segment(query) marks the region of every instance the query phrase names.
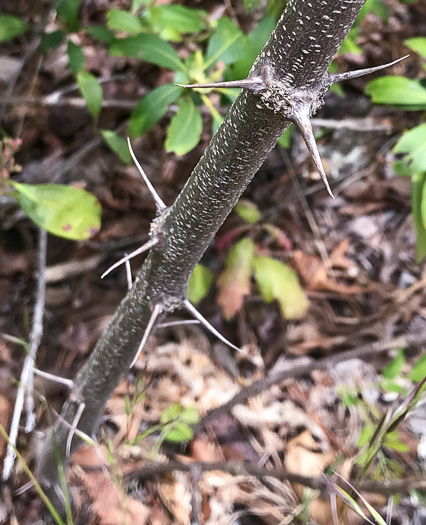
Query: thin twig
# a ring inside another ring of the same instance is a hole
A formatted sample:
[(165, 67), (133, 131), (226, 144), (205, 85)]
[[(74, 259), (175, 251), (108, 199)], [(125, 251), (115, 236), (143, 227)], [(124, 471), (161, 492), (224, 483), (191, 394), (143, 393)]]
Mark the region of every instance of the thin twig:
[(319, 370), (330, 369), (338, 363), (351, 359), (360, 359), (379, 354), (398, 347), (419, 346), (426, 343), (426, 332), (422, 332), (418, 334), (403, 335), (389, 341), (380, 341), (362, 346), (358, 348), (342, 352), (338, 354), (315, 361), (305, 365), (297, 365), (292, 368), (287, 368), (278, 372), (273, 370), (265, 377), (240, 390), (237, 394), (226, 403), (208, 412), (193, 428), (194, 433), (197, 433), (212, 421), (223, 414), (230, 414), (233, 407), (237, 405), (246, 403), (251, 398), (261, 394), (273, 386), (285, 380), (298, 378), (309, 374), (315, 370)]
[(25, 400), (25, 406), (27, 417), (25, 428), (25, 432), (31, 432), (35, 425), (34, 400), (32, 395), (34, 379), (34, 365), (38, 348), (43, 332), (43, 320), (45, 304), (45, 281), (44, 277), (46, 264), (47, 238), (47, 232), (41, 228), (39, 232), (38, 255), (38, 271), (36, 300), (30, 339), (29, 351), (25, 359), (20, 379), (9, 436), (9, 442), (3, 468), (2, 479), (7, 480), (11, 474), (16, 456), (14, 450), (16, 443), (21, 415)]

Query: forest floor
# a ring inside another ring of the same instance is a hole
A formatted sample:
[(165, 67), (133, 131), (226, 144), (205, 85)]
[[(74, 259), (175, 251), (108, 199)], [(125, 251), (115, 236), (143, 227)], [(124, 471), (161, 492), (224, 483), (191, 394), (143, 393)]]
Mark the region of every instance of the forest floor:
[[(416, 262), (416, 235), (410, 208), (410, 178), (394, 175), (392, 149), (402, 132), (419, 123), (422, 114), (373, 105), (364, 88), (371, 78), (364, 77), (342, 84), (344, 96), (330, 92), (316, 118), (329, 121), (317, 126), (320, 151), (336, 198), (332, 200), (319, 180), (302, 138), (293, 132), (290, 149), (275, 147), (242, 197), (260, 210), (260, 220), (251, 226), (235, 212), (229, 216), (201, 262), (214, 273), (213, 285), (198, 309), (226, 337), (245, 352), (236, 354), (197, 325), (179, 325), (157, 329), (134, 367), (116, 389), (108, 404), (95, 447), (89, 444), (73, 456), (67, 476), (76, 503), (75, 524), (242, 524), (333, 523), (331, 499), (338, 489), (328, 486), (319, 472), (340, 472), (390, 524), (425, 524), (426, 408), (424, 400), (391, 430), (387, 425), (418, 383), (413, 374), (426, 345), (425, 266)], [(22, 169), (13, 179), (30, 184), (47, 183), (73, 184), (93, 192), (102, 204), (102, 229), (89, 241), (74, 242), (48, 235), (43, 332), (36, 363), (39, 370), (71, 379), (80, 369), (128, 288), (124, 266), (102, 279), (101, 274), (116, 261), (145, 242), (156, 208), (134, 165), (125, 165), (103, 142), (70, 73), (63, 46), (40, 57), (35, 31), (0, 45), (0, 126), (4, 132), (23, 141), (15, 159)], [(9, 336), (28, 342), (37, 294), (38, 230), (9, 197), (0, 197), (0, 334), (0, 374), (0, 422), (8, 433), (26, 350)], [(284, 319), (276, 302), (265, 303), (253, 280), (239, 310), (227, 321), (218, 302), (218, 278), (224, 271), (230, 248), (244, 235), (255, 241), (257, 253), (278, 259), (295, 269), (310, 306), (299, 320)], [(168, 70), (132, 59), (108, 56), (104, 48), (81, 35), (87, 69), (103, 79), (104, 101), (110, 100), (100, 114), (97, 127), (125, 132), (130, 112), (148, 90), (174, 80)], [(382, 64), (407, 54), (404, 39), (425, 33), (426, 5), (386, 1), (388, 20), (369, 12), (360, 25), (358, 41), (363, 53), (339, 55), (336, 60), (339, 71)], [(211, 118), (206, 111), (200, 144), (183, 157), (164, 151), (165, 131), (174, 107), (146, 134), (132, 142), (136, 155), (167, 206), (173, 203), (211, 138)], [(19, 461), (0, 496), (0, 524), (44, 524), (42, 502)], [(34, 386), (37, 429), (26, 435), (24, 417), (16, 446), (30, 469), (34, 469), (37, 445), (43, 431), (61, 410), (68, 387), (36, 376)], [(247, 16), (238, 1), (183, 2), (229, 16), (246, 31), (259, 12)], [(38, 25), (49, 9), (46, 3), (2, 0), (2, 10)], [(128, 7), (126, 0), (86, 0), (79, 15), (87, 23), (103, 23), (106, 9)], [(166, 439), (165, 420), (192, 424), (197, 413), (193, 439), (184, 444)], [(412, 56), (385, 73), (417, 78), (425, 75), (420, 58)], [(364, 522), (337, 497), (336, 510), (342, 525)], [(144, 259), (143, 254), (130, 261), (134, 274)], [(384, 414), (387, 432), (373, 434)], [(6, 456), (6, 442), (0, 436), (0, 460)], [(188, 318), (177, 312), (168, 321)], [(273, 225), (275, 238), (263, 225)], [(55, 20), (46, 21), (55, 30)]]

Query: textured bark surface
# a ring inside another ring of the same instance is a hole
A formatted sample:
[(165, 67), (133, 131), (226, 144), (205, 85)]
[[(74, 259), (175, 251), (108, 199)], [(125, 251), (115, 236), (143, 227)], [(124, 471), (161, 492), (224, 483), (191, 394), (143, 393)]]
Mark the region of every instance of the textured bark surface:
[[(221, 225), (270, 151), (290, 123), (283, 115), (266, 107), (256, 94), (243, 90), (207, 149), (175, 203), (156, 223), (163, 235), (165, 241), (154, 248), (148, 256), (131, 289), (117, 310), (107, 330), (98, 342), (87, 363), (76, 377), (74, 387), (61, 415), (39, 449), (39, 480), (58, 510), (63, 510), (59, 486), (58, 457), (66, 464), (66, 443), (79, 406), (84, 402), (84, 410), (76, 428), (91, 436), (95, 433), (105, 405), (120, 379), (126, 374), (139, 345), (154, 306), (159, 303), (166, 312), (177, 308), (185, 297), (189, 276)], [(252, 74), (260, 74), (264, 69), (281, 90), (317, 94), (321, 100), (328, 66), (360, 10), (365, 0), (291, 0), (270, 39), (252, 68)], [(74, 434), (71, 451), (75, 451), (83, 442)]]

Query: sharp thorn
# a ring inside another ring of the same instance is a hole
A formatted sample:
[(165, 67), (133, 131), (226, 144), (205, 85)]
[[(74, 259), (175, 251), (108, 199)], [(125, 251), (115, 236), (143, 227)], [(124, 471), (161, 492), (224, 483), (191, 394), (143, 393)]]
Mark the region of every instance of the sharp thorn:
[(211, 83), (197, 84), (180, 84), (176, 83), (177, 86), (185, 88), (197, 88), (195, 89), (203, 88), (207, 89), (230, 88), (243, 88), (248, 89), (254, 92), (258, 92), (265, 87), (264, 80), (260, 77), (250, 77), (246, 79), (232, 81)]
[(152, 237), (149, 241), (142, 246), (137, 249), (124, 257), (115, 263), (109, 268), (101, 275), (101, 280), (115, 269), (124, 263), (125, 263), (134, 257), (150, 249), (156, 245), (159, 241), (158, 237)]
[(158, 212), (164, 211), (167, 207), (160, 197), (151, 183), (148, 178), (142, 167), (138, 161), (133, 151), (131, 143), (129, 136), (127, 139), (128, 145), (129, 150), (132, 158), (151, 194), (155, 202)]
[(133, 282), (132, 276), (131, 267), (129, 260), (126, 260), (125, 262), (126, 276), (128, 292), (132, 288)]
[(34, 374), (46, 379), (67, 386), (70, 390), (73, 386), (74, 382), (70, 379), (65, 378), (48, 373), (34, 368)]
[(328, 181), (321, 159), (317, 146), (309, 117), (309, 106), (298, 108), (299, 109), (294, 109), (291, 118), (300, 132), (310, 153), (315, 165), (323, 181), (330, 196), (334, 199), (334, 196), (329, 185)]
[(158, 317), (162, 312), (163, 308), (158, 303), (153, 309), (140, 344), (137, 351), (135, 356), (130, 365), (130, 369), (134, 366), (137, 361), (147, 342), (149, 337), (154, 329), (155, 323)]
[(74, 436), (76, 433), (77, 427), (85, 408), (85, 403), (80, 403), (77, 410), (76, 414), (74, 418), (67, 438), (66, 447), (66, 457), (69, 458), (71, 454), (71, 446), (72, 440)]
[(342, 81), (359, 77), (373, 73), (392, 66), (407, 58), (409, 55), (403, 57), (389, 63), (382, 65), (374, 67), (357, 70), (344, 73), (331, 74), (329, 75), (330, 83), (333, 84)]
[(192, 320), (185, 320), (173, 321), (162, 323), (158, 325), (158, 328), (164, 328), (177, 326), (186, 325), (200, 324), (199, 320), (194, 319)]
[(188, 299), (184, 299), (183, 305), (202, 325), (220, 340), (228, 346), (239, 352), (244, 354), (245, 352), (241, 349), (234, 345), (229, 341), (214, 328), (201, 314), (192, 304)]

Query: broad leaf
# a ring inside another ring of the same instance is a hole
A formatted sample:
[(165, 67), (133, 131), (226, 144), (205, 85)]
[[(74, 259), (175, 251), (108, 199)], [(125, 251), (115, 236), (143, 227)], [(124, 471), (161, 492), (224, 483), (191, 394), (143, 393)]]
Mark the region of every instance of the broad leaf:
[(57, 30), (50, 33), (44, 34), (41, 40), (39, 47), (40, 53), (44, 54), (49, 50), (57, 47), (61, 44), (65, 37), (65, 32), (61, 30)]
[(244, 56), (246, 49), (243, 34), (240, 29), (237, 28), (230, 19), (226, 17), (222, 17), (219, 21), (216, 28), (209, 41), (208, 45), (205, 65), (205, 69), (209, 68), (219, 60), (227, 64), (234, 63)]
[(287, 149), (290, 147), (291, 143), (291, 138), (293, 134), (294, 128), (293, 124), (291, 124), (283, 134), (279, 140), (278, 139), (278, 143), (282, 148)]
[(171, 430), (165, 429), (164, 434), (166, 440), (175, 443), (181, 443), (185, 441), (189, 441), (193, 439), (193, 432), (191, 428), (186, 424), (182, 422), (174, 424), (170, 429)]
[(202, 129), (202, 118), (199, 112), (193, 102), (191, 98), (185, 98), (180, 102), (178, 111), (172, 119), (169, 127), (165, 144), (166, 151), (175, 153), (178, 155), (184, 155), (193, 149), (199, 142)]
[(244, 297), (250, 293), (251, 289), (251, 276), (253, 267), (254, 253), (254, 244), (251, 239), (246, 238), (239, 241), (231, 250), (228, 256), (225, 270), (218, 280), (218, 284), (220, 291), (217, 300), (218, 304), (222, 307), (224, 317), (228, 319), (232, 318), (243, 306)]
[(192, 303), (197, 304), (207, 295), (211, 286), (213, 278), (212, 272), (205, 266), (201, 264), (198, 264), (193, 271), (189, 280), (187, 293), (187, 297)]
[(420, 55), (425, 59), (426, 59), (426, 37), (419, 37), (421, 36), (417, 37), (410, 38), (404, 41), (404, 44), (412, 50)]
[(170, 28), (175, 30), (179, 33), (185, 34), (188, 33), (196, 33), (201, 31), (205, 28), (208, 15), (206, 11), (198, 9), (192, 9), (179, 5), (165, 4), (152, 7), (148, 9), (146, 14), (149, 19), (150, 25), (154, 31), (159, 31), (166, 30)]
[(85, 71), (81, 71), (77, 76), (77, 81), (82, 95), (86, 102), (89, 111), (94, 118), (98, 116), (102, 108), (103, 100), (103, 93), (102, 88), (99, 82), (95, 76), (90, 73)]
[(242, 199), (234, 206), (234, 211), (244, 220), (250, 224), (256, 224), (261, 219), (261, 214), (257, 206), (252, 202), (248, 200)]
[(166, 84), (153, 90), (141, 100), (132, 112), (130, 124), (130, 134), (132, 138), (142, 135), (148, 131), (155, 124), (162, 118), (167, 111), (169, 105), (177, 100), (183, 91), (183, 89), (173, 84)]
[(107, 12), (107, 26), (111, 29), (124, 32), (130, 34), (139, 34), (143, 29), (140, 19), (131, 13), (130, 12), (118, 9), (114, 9)]
[(69, 31), (73, 32), (79, 29), (80, 23), (78, 17), (80, 6), (82, 0), (62, 0), (57, 8), (57, 12), (58, 16), (67, 27)]
[(405, 133), (397, 143), (392, 151), (397, 155), (403, 155), (403, 158), (395, 163), (394, 168), (396, 173), (402, 175), (412, 174), (426, 171), (426, 123), (419, 125)]
[(184, 71), (184, 65), (180, 59), (178, 54), (174, 48), (168, 43), (158, 36), (153, 34), (143, 33), (136, 36), (116, 39), (112, 43), (109, 50), (109, 54), (116, 56), (123, 56), (131, 58), (137, 58), (143, 61), (151, 63), (177, 71)]
[(73, 75), (77, 76), (79, 72), (85, 68), (85, 58), (81, 47), (75, 44), (70, 40), (68, 42), (67, 51), (69, 63), (69, 67)]
[(254, 262), (255, 274), (255, 278), (262, 296), (265, 301), (269, 303), (275, 299), (278, 301), (283, 317), (287, 319), (297, 319), (302, 317), (307, 311), (309, 304), (304, 292), (300, 286), (297, 276), (293, 269), (287, 265), (277, 260), (264, 256), (254, 258)]
[(385, 76), (374, 80), (367, 85), (366, 93), (370, 95), (374, 103), (382, 104), (386, 104), (403, 107), (404, 109), (411, 110), (426, 109), (426, 86), (424, 80), (412, 80), (407, 78), (396, 76)]
[(11, 15), (0, 15), (0, 43), (14, 38), (22, 34), (28, 30), (28, 25), (18, 17)]
[(102, 137), (110, 148), (113, 151), (117, 154), (124, 163), (128, 165), (132, 164), (132, 158), (126, 140), (113, 131), (109, 130), (101, 130)]
[(53, 234), (67, 239), (80, 240), (88, 239), (94, 236), (100, 229), (101, 207), (99, 202), (94, 195), (84, 190), (64, 185), (49, 184), (31, 185), (11, 182), (16, 191), (14, 195), (23, 210), (35, 224)]
[(419, 382), (423, 380), (426, 376), (426, 354), (424, 354), (424, 355), (420, 357), (416, 363), (413, 366), (409, 374), (409, 378), (413, 381), (415, 382)]
[(92, 26), (84, 29), (86, 33), (90, 35), (101, 42), (106, 44), (109, 45), (114, 40), (114, 36), (113, 32), (107, 29), (106, 27), (102, 26)]
[(413, 219), (416, 230), (417, 243), (416, 248), (416, 261), (419, 263), (426, 257), (426, 229), (423, 223), (422, 216), (422, 209), (424, 205), (424, 199), (423, 195), (426, 184), (426, 173), (416, 173), (411, 176), (411, 202)]

